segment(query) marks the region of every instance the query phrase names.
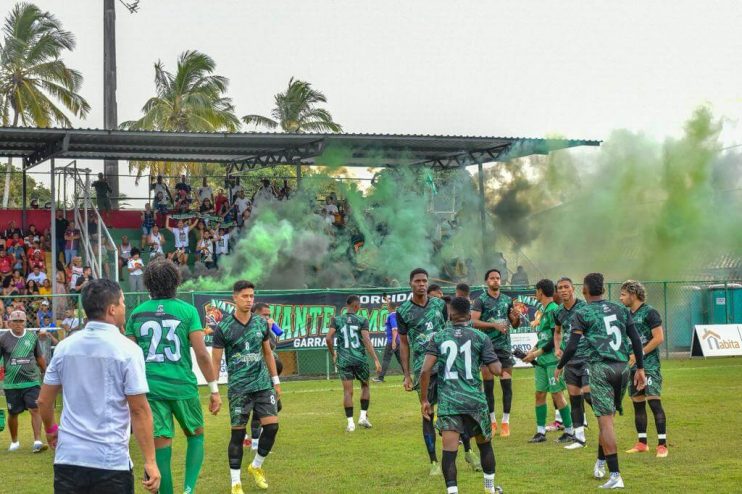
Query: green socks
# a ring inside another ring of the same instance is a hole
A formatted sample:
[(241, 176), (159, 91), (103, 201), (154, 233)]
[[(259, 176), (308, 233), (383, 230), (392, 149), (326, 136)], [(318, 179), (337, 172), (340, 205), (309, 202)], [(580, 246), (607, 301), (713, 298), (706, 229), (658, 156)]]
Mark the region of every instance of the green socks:
[(184, 492), (189, 493), (195, 492), (195, 487), (204, 459), (204, 434), (194, 436), (188, 436), (187, 441), (186, 462), (185, 469)]
[(560, 409), (559, 411), (562, 418), (563, 424), (565, 427), (565, 429), (572, 429), (573, 425), (571, 414), (571, 408), (568, 403), (565, 407)]
[(172, 447), (168, 446), (163, 448), (159, 448), (155, 450), (156, 462), (161, 474), (161, 481), (159, 490), (159, 494), (173, 494), (173, 488), (171, 467)]
[(537, 426), (540, 428), (545, 428), (546, 423), (547, 411), (547, 404), (539, 405), (535, 406)]

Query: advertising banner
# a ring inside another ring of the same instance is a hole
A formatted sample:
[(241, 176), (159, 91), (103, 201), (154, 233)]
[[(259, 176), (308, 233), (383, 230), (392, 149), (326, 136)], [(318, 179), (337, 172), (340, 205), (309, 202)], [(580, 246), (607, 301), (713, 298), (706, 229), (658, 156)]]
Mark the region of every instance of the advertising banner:
[(693, 334), (693, 339), (691, 347), (691, 357), (699, 356), (704, 357), (733, 356), (742, 356), (742, 325), (736, 324), (729, 324), (727, 325), (696, 325)]

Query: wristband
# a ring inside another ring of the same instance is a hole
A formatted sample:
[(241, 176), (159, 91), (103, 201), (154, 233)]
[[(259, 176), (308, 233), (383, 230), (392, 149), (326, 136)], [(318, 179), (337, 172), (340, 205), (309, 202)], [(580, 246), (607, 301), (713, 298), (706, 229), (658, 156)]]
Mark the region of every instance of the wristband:
[(218, 393), (219, 391), (218, 386), (218, 382), (215, 380), (210, 382), (209, 381), (208, 386), (209, 388), (211, 393)]
[(50, 427), (51, 428), (46, 429), (46, 434), (51, 435), (57, 433), (58, 429), (58, 426), (59, 425), (55, 424)]
[(279, 376), (275, 375), (277, 376), (272, 376), (272, 381), (273, 385), (279, 385), (280, 383), (280, 381)]

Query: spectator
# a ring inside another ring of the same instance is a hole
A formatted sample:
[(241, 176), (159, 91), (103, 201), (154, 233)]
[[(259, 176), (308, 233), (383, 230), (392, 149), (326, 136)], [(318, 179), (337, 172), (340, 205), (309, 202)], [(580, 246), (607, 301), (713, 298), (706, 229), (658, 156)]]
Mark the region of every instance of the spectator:
[(9, 284), (10, 288), (10, 294), (23, 295), (27, 293), (27, 287), (26, 282), (21, 273), (21, 271), (17, 269), (13, 271), (13, 274)]
[(223, 189), (218, 189), (217, 194), (214, 200), (214, 209), (217, 215), (222, 215), (222, 210), (224, 206), (228, 203), (228, 198), (224, 194)]
[(82, 275), (78, 277), (75, 283), (75, 292), (79, 294), (86, 285), (94, 279), (92, 273), (92, 268), (89, 266), (84, 266)]
[(34, 296), (38, 296), (40, 295), (38, 282), (34, 280), (28, 280), (26, 284), (25, 290), (25, 294), (27, 295)]
[(142, 213), (142, 235), (140, 243), (143, 249), (146, 244), (147, 244), (147, 240), (150, 234), (151, 234), (152, 228), (155, 224), (155, 217), (151, 207), (149, 203), (146, 203), (144, 211)]
[(46, 272), (46, 268), (45, 261), (42, 254), (41, 250), (35, 249), (28, 263), (29, 267), (29, 270), (33, 270), (38, 267), (41, 272)]
[(527, 274), (522, 266), (517, 266), (517, 270), (512, 276), (511, 281), (511, 285), (528, 285), (529, 283)]
[(111, 205), (109, 195), (112, 191), (112, 190), (103, 173), (98, 173), (98, 180), (92, 183), (91, 185), (95, 190), (96, 194), (97, 206), (99, 211), (110, 211)]
[(251, 208), (247, 208), (242, 214), (240, 218), (239, 226), (242, 227), (248, 222), (251, 216)]
[(44, 327), (43, 324), (44, 318), (49, 318), (51, 321), (53, 318), (53, 314), (48, 300), (44, 299), (41, 303), (36, 315), (39, 323), (39, 327)]
[(153, 193), (156, 198), (159, 193), (163, 194), (162, 195), (162, 200), (170, 199), (168, 200), (172, 203), (172, 195), (166, 183), (164, 183), (162, 175), (158, 175), (155, 182), (150, 185), (150, 189)]
[(229, 253), (229, 247), (230, 235), (225, 228), (219, 228), (217, 236), (215, 240), (216, 241), (215, 252), (217, 258), (214, 260), (218, 262), (218, 258)]
[(80, 234), (80, 230), (74, 225), (70, 224), (64, 234), (64, 254), (65, 264), (69, 264), (74, 257), (77, 256), (79, 250)]
[(133, 248), (131, 252), (131, 256), (127, 263), (127, 268), (129, 275), (130, 290), (133, 292), (142, 292), (146, 291), (143, 282), (143, 273), (144, 263), (140, 256), (140, 252), (139, 249)]
[(118, 263), (119, 261), (120, 280), (118, 281), (122, 281), (122, 276), (121, 272), (126, 265), (131, 256), (131, 252), (133, 247), (129, 240), (127, 235), (122, 235), (121, 239), (121, 243), (119, 247), (119, 256)]
[(169, 208), (169, 204), (168, 200), (162, 192), (158, 192), (155, 196), (154, 203), (154, 208), (159, 220), (156, 224), (162, 224), (166, 215), (168, 214)]
[(64, 252), (65, 242), (65, 233), (67, 230), (70, 222), (64, 217), (64, 211), (59, 209), (56, 210), (55, 226), (56, 232), (55, 231), (57, 247), (57, 252), (60, 253)]
[(501, 274), (501, 282), (503, 285), (506, 284), (510, 274), (507, 266), (507, 262), (502, 252), (496, 252), (495, 267), (500, 270)]
[(202, 205), (207, 199), (211, 202), (213, 202), (213, 193), (212, 188), (208, 185), (206, 176), (202, 178), (202, 186), (198, 188), (197, 192), (198, 200)]
[(385, 322), (386, 336), (386, 344), (383, 356), (382, 368), (377, 378), (374, 379), (375, 382), (384, 382), (384, 378), (391, 362), (392, 355), (394, 355), (401, 367), (398, 329), (394, 302), (392, 302), (391, 297), (387, 296), (387, 308), (389, 313)]
[(82, 259), (79, 255), (73, 258), (70, 268), (69, 283), (70, 293), (73, 292), (77, 282), (77, 279), (83, 274), (83, 270)]
[(181, 175), (181, 179), (180, 182), (176, 183), (176, 184), (175, 188), (177, 192), (184, 192), (187, 197), (190, 198), (190, 195), (192, 190), (191, 186), (187, 183), (187, 179), (186, 175)]
[(199, 222), (198, 218), (193, 218), (190, 223), (186, 223), (183, 219), (177, 219), (176, 227), (172, 228), (169, 226), (170, 218), (166, 217), (165, 225), (170, 230), (174, 237), (174, 241), (175, 247), (178, 252), (178, 255), (182, 254), (186, 255), (190, 253), (189, 244), (189, 236), (190, 230)]
[(13, 257), (7, 255), (6, 249), (0, 249), (0, 277), (4, 280), (11, 276), (13, 270), (14, 262)]
[(36, 242), (40, 240), (40, 233), (37, 229), (35, 225), (36, 224), (30, 224), (28, 229), (27, 236), (30, 236), (32, 242)]
[(81, 326), (81, 323), (79, 317), (77, 317), (75, 309), (71, 308), (67, 308), (65, 311), (65, 316), (62, 322), (62, 328), (65, 332), (65, 336), (69, 336), (79, 330)]
[(87, 227), (89, 239), (93, 242), (97, 242), (98, 238), (98, 228), (99, 224), (98, 219), (98, 215), (93, 212), (90, 216)]
[(275, 197), (275, 193), (268, 179), (261, 180), (262, 185), (253, 197), (253, 204), (257, 205), (262, 202), (271, 200)]
[(245, 210), (249, 208), (251, 204), (250, 200), (245, 197), (244, 191), (240, 191), (238, 195), (233, 202), (237, 209), (237, 216), (241, 216)]
[(150, 259), (158, 255), (164, 255), (163, 247), (165, 240), (161, 233), (160, 233), (158, 225), (154, 225), (151, 233), (149, 237), (148, 242), (150, 249)]
[(212, 269), (216, 268), (216, 264), (214, 256), (213, 234), (209, 231), (205, 231), (197, 247), (200, 261), (204, 264), (207, 269)]
[(236, 197), (238, 197), (239, 193), (244, 191), (244, 189), (240, 182), (240, 178), (238, 177), (234, 177), (233, 180), (233, 184), (230, 190), (230, 197), (233, 202)]
[(325, 200), (326, 203), (324, 207), (328, 214), (332, 214), (333, 216), (339, 213), (339, 210), (332, 195), (328, 195)]
[(10, 257), (14, 260), (13, 265), (13, 269), (17, 269), (25, 272), (27, 268), (28, 263), (25, 249), (24, 244), (20, 242), (16, 244), (12, 244), (7, 248), (7, 252)]
[(41, 270), (39, 265), (35, 265), (31, 273), (29, 273), (27, 277), (27, 281), (33, 281), (39, 284), (43, 282), (47, 278), (46, 273)]
[(22, 236), (22, 232), (20, 228), (17, 227), (15, 221), (11, 220), (8, 224), (8, 226), (4, 232), (3, 231), (3, 236), (6, 240), (7, 239), (13, 238), (14, 234), (18, 233), (18, 237)]
[(199, 212), (202, 214), (206, 214), (213, 215), (215, 212), (210, 198), (205, 198), (202, 202), (199, 208)]
[(279, 191), (278, 192), (278, 199), (281, 200), (287, 200), (290, 198), (291, 190), (286, 179), (283, 180), (283, 185)]
[(51, 287), (51, 283), (50, 279), (46, 278), (47, 279), (44, 279), (39, 288), (39, 291), (40, 295), (45, 295), (43, 296), (51, 295), (52, 292)]
[(190, 209), (191, 203), (191, 199), (185, 189), (181, 189), (176, 192), (175, 209), (178, 213), (183, 214), (187, 213)]
[[(126, 339), (119, 330), (125, 323), (125, 303), (119, 286), (109, 280), (97, 280), (83, 292), (83, 306), (90, 319), (84, 330), (73, 339), (62, 341), (58, 346), (44, 379), (44, 384), (38, 402), (50, 446), (55, 447), (54, 484), (55, 492), (105, 492), (111, 494), (131, 493), (135, 490), (129, 450), (130, 431), (133, 431), (144, 457), (145, 489), (157, 493), (160, 482), (160, 474), (156, 464), (151, 412), (146, 397), (148, 390), (143, 355), (139, 347)], [(57, 394), (61, 391), (63, 398), (61, 428), (55, 423), (54, 405)]]
[(39, 420), (37, 402), (39, 396), (40, 382), (40, 374), (46, 370), (46, 365), (36, 332), (26, 331), (26, 313), (16, 310), (10, 313), (9, 324), (11, 330), (0, 334), (0, 356), (4, 361), (6, 369), (6, 374), (4, 382), (4, 390), (9, 412), (8, 424), (11, 437), (11, 444), (8, 451), (17, 451), (20, 447), (18, 436), (18, 415), (27, 409), (30, 413), (34, 442), (32, 452), (37, 453), (46, 450), (47, 446), (42, 443), (40, 439), (41, 424)]

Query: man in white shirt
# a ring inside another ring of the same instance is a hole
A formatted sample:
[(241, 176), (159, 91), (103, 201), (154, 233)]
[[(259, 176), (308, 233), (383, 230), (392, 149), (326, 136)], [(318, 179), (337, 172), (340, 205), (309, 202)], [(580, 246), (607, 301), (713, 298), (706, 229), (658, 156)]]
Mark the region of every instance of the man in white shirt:
[(245, 210), (251, 205), (250, 200), (245, 197), (244, 191), (240, 191), (237, 197), (234, 201), (235, 206), (237, 206), (238, 210), (238, 215), (242, 215)]
[(80, 330), (80, 320), (75, 313), (75, 309), (67, 308), (65, 311), (65, 317), (62, 322), (62, 328), (65, 332), (67, 337)]
[(199, 203), (203, 203), (205, 199), (209, 199), (213, 204), (213, 192), (211, 187), (207, 183), (207, 178), (203, 176), (202, 186), (198, 188), (197, 192)]
[[(155, 459), (152, 414), (146, 396), (149, 390), (146, 378), (143, 354), (140, 348), (121, 334), (120, 329), (125, 323), (125, 302), (120, 287), (115, 282), (103, 279), (89, 281), (82, 291), (82, 304), (90, 322), (75, 337), (63, 340), (58, 346), (46, 372), (38, 403), (49, 445), (56, 449), (54, 467), (54, 494), (67, 494), (83, 492), (134, 494), (133, 466), (129, 452), (130, 432), (132, 428), (144, 460), (145, 478), (142, 482), (144, 488), (153, 493), (159, 490), (160, 474)], [(63, 408), (59, 427), (55, 421), (54, 402), (61, 389), (63, 397)]]
[(41, 271), (39, 266), (35, 266), (32, 272), (27, 275), (27, 281), (36, 281), (37, 285), (41, 285), (47, 278), (46, 274), (42, 271)]

